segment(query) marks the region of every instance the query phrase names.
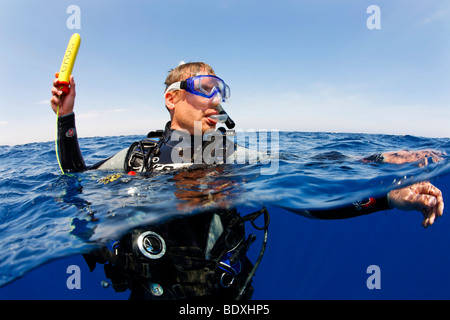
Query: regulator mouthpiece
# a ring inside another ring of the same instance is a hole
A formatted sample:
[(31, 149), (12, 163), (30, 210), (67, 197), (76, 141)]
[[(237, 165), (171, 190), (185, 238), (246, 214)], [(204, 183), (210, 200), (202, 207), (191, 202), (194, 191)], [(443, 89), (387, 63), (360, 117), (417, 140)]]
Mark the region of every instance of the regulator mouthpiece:
[(226, 114), (218, 114), (214, 115), (208, 116), (212, 119), (220, 123), (225, 123), (227, 121), (228, 117), (228, 115)]

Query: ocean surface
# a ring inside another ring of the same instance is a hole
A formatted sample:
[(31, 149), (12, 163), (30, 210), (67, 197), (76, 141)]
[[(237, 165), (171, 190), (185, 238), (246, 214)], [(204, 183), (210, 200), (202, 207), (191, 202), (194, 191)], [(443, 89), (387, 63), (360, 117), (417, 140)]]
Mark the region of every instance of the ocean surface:
[[(450, 299), (450, 217), (447, 212), (426, 230), (421, 226), (422, 216), (420, 212), (391, 210), (345, 220), (318, 220), (305, 217), (288, 210), (336, 207), (372, 196), (384, 194), (394, 188), (425, 180), (429, 181), (442, 190), (445, 204), (450, 207), (450, 140), (408, 136), (331, 133), (279, 132), (277, 144), (278, 162), (223, 165), (151, 175), (132, 176), (105, 171), (92, 171), (62, 175), (57, 164), (53, 142), (0, 147), (0, 299), (128, 299), (129, 291), (117, 294), (112, 287), (104, 288), (101, 284), (106, 277), (100, 264), (91, 273), (81, 255), (107, 243), (141, 224), (163, 223), (177, 217), (191, 215), (218, 207), (237, 207), (241, 213), (247, 213), (266, 207), (270, 214), (268, 241), (264, 256), (253, 281), (255, 299)], [(378, 152), (405, 150), (433, 149), (444, 153), (441, 161), (421, 167), (418, 163), (398, 164), (381, 164), (362, 162), (362, 158)], [(93, 164), (112, 155), (143, 137), (139, 136), (81, 138), (80, 144), (86, 163)], [(250, 228), (246, 231), (256, 233), (257, 239), (248, 252), (250, 260), (255, 261), (259, 252), (263, 234)], [(79, 289), (68, 285), (74, 266), (78, 268), (81, 281)], [(272, 174), (262, 174), (262, 169), (273, 169)]]

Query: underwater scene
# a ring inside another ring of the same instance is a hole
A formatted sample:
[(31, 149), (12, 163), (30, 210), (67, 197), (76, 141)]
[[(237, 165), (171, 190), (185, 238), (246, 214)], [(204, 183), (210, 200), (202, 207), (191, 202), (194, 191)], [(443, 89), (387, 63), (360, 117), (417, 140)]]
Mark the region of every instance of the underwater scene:
[[(248, 218), (238, 223), (245, 226), (246, 253), (251, 266), (257, 265), (251, 280), (254, 300), (341, 299), (449, 299), (450, 270), (450, 220), (446, 212), (427, 228), (422, 227), (422, 214), (417, 211), (386, 210), (349, 219), (331, 220), (313, 219), (300, 213), (304, 210), (334, 208), (369, 197), (382, 195), (393, 189), (428, 180), (443, 192), (444, 202), (450, 205), (450, 139), (392, 135), (318, 132), (279, 132), (272, 160), (265, 163), (238, 163), (197, 167), (158, 173), (129, 175), (125, 173), (99, 170), (62, 174), (56, 160), (54, 142), (43, 142), (0, 147), (0, 299), (129, 299), (130, 289), (111, 282), (112, 272), (100, 262), (87, 259), (90, 254), (104, 248), (113, 252), (116, 241), (125, 235), (144, 226), (153, 226), (162, 230), (166, 224), (185, 219), (201, 222), (204, 215), (224, 210)], [(79, 138), (86, 164), (92, 164), (111, 156), (143, 137), (137, 136)], [(383, 152), (399, 150), (434, 150), (441, 155), (438, 160), (431, 157), (425, 161), (397, 164), (361, 161), (365, 157)], [(230, 255), (220, 261), (223, 271), (220, 283), (224, 286), (231, 285), (234, 278), (227, 279), (227, 275), (240, 272), (246, 266), (230, 263), (235, 252), (230, 250)], [(163, 255), (171, 239), (162, 240), (149, 230), (147, 241), (156, 259)], [(181, 226), (175, 234), (185, 238), (189, 233)], [(212, 232), (199, 223), (195, 232)], [(152, 293), (158, 296), (159, 285), (152, 282)], [(134, 267), (143, 273), (143, 266)]]

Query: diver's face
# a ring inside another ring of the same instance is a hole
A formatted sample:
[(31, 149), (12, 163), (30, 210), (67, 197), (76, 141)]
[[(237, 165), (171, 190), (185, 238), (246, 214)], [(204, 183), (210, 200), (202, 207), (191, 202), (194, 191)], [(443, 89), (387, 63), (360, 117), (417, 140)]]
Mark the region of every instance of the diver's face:
[[(196, 95), (180, 89), (179, 91), (166, 93), (166, 105), (172, 112), (171, 128), (176, 130), (183, 129), (188, 130), (193, 135), (199, 132), (194, 132), (195, 121), (201, 123), (201, 128), (202, 134), (211, 129), (215, 129), (217, 122), (209, 117), (218, 113), (217, 107), (221, 102), (217, 95), (209, 99), (207, 98)], [(202, 72), (196, 75), (208, 75), (208, 73)], [(175, 94), (175, 98), (171, 96)]]

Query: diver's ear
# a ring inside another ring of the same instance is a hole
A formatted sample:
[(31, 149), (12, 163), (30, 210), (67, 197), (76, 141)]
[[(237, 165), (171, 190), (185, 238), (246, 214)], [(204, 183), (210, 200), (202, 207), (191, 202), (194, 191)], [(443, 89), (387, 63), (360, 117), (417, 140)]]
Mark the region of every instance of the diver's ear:
[(173, 111), (175, 109), (176, 99), (176, 95), (174, 91), (170, 91), (165, 93), (165, 104), (167, 108), (169, 111)]

